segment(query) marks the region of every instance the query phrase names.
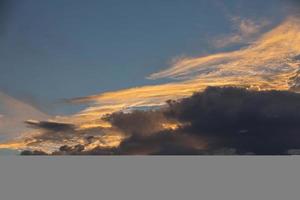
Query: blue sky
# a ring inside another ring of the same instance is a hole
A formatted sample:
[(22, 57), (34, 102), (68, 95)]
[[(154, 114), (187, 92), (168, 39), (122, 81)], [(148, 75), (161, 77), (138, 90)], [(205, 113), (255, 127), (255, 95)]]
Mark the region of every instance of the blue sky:
[[(89, 0), (85, 1), (77, 0), (54, 0), (48, 1), (27, 0), (23, 1), (8, 1), (3, 8), (6, 12), (2, 24), (0, 54), (0, 90), (20, 99), (38, 104), (51, 104), (59, 99), (90, 95), (102, 92), (135, 86), (165, 82), (165, 80), (147, 80), (145, 77), (152, 73), (168, 67), (170, 61), (179, 56), (195, 56), (220, 51), (211, 44), (214, 37), (225, 35), (233, 32), (231, 17), (241, 17), (256, 20), (266, 18), (276, 22), (282, 18), (285, 14), (282, 8), (283, 1), (278, 0), (254, 1), (240, 0), (219, 1), (215, 0), (163, 1), (158, 0), (148, 1)], [(56, 109), (51, 106), (46, 108), (47, 112), (65, 112), (69, 109)]]

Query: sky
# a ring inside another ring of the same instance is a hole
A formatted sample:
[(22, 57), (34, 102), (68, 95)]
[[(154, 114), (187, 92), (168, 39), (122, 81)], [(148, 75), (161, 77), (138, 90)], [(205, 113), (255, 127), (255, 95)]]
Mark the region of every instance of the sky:
[(181, 1), (158, 1), (144, 2), (132, 0), (128, 2), (112, 1), (97, 1), (89, 0), (83, 3), (82, 1), (58, 0), (42, 2), (35, 0), (20, 1), (8, 1), (4, 4), (5, 13), (1, 37), (1, 64), (0, 85), (2, 90), (12, 95), (23, 98), (36, 98), (36, 101), (45, 101), (50, 103), (58, 99), (89, 95), (124, 88), (149, 84), (154, 84), (158, 81), (144, 79), (150, 74), (167, 67), (173, 58), (183, 56), (192, 56), (206, 54), (220, 50), (214, 48), (211, 41), (216, 37), (228, 34), (234, 31), (231, 20), (233, 16), (258, 20), (271, 18), (275, 21), (280, 20), (284, 15), (279, 1), (227, 1), (226, 5), (220, 1), (209, 1), (211, 0), (185, 2)]
[[(107, 127), (111, 130), (101, 130), (105, 136), (107, 131), (112, 138), (122, 138), (110, 124), (99, 117), (118, 111), (127, 111), (133, 109), (161, 106), (169, 99), (178, 99), (187, 97), (198, 91), (202, 91), (208, 86), (221, 86), (225, 85), (244, 86), (257, 90), (272, 89), (297, 91), (298, 83), (296, 79), (291, 83), (287, 81), (298, 74), (300, 52), (299, 21), (298, 13), (299, 3), (295, 0), (257, 0), (249, 1), (245, 0), (161, 1), (156, 0), (147, 2), (132, 0), (127, 1), (107, 0), (61, 0), (43, 1), (33, 0), (15, 1), (2, 0), (0, 4), (0, 39), (1, 43), (0, 50), (0, 135), (3, 141), (25, 134), (26, 138), (35, 132), (42, 133), (40, 126), (47, 122), (69, 124), (73, 126), (65, 132), (79, 131)], [(74, 144), (74, 137), (70, 136), (66, 142), (51, 142), (51, 149), (63, 144)], [(10, 144), (29, 147), (28, 142), (14, 140)], [(41, 144), (33, 147), (38, 149), (45, 144)], [(174, 124), (168, 121), (168, 126)], [(23, 122), (28, 120), (29, 125)]]

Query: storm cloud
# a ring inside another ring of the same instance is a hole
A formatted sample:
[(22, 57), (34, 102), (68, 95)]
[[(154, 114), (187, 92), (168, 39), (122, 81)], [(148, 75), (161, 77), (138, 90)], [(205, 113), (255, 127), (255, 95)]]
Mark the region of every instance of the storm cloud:
[[(106, 117), (112, 124), (114, 128), (118, 129), (125, 133), (127, 137), (121, 142), (119, 146), (111, 148), (96, 147), (91, 149), (87, 149), (83, 146), (65, 146), (52, 154), (57, 155), (172, 155), (253, 155), (278, 155), (295, 154), (300, 147), (300, 94), (286, 91), (253, 91), (241, 88), (227, 87), (209, 87), (205, 91), (196, 93), (190, 97), (175, 101), (171, 100), (167, 102), (167, 106), (153, 110), (139, 111), (133, 111), (129, 113), (118, 112)], [(173, 122), (179, 125), (174, 129), (161, 129), (159, 124)]]
[(299, 138), (300, 124), (300, 95), (295, 93), (280, 91), (252, 91), (236, 88), (209, 88), (202, 93), (198, 93), (179, 102), (171, 102), (167, 115), (180, 121), (189, 122), (189, 126), (184, 127), (182, 131), (186, 132), (192, 135), (198, 135), (204, 137), (211, 149), (223, 147), (236, 149), (238, 153), (242, 154), (251, 152), (257, 154), (283, 154), (289, 149), (295, 149), (299, 148), (300, 142)]

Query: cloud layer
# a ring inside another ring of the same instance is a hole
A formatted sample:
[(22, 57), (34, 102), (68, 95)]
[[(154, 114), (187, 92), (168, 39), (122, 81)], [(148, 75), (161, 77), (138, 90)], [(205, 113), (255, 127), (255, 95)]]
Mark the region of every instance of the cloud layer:
[[(94, 148), (86, 148), (87, 144), (92, 143), (96, 139), (91, 136), (86, 137), (87, 143), (68, 146), (64, 145), (59, 150), (51, 153), (55, 155), (174, 155), (213, 155), (217, 154), (221, 155), (234, 154), (244, 155), (248, 154), (263, 155), (283, 155), (297, 152), (300, 147), (299, 132), (300, 134), (300, 94), (284, 91), (252, 91), (240, 88), (227, 87), (223, 88), (215, 87), (211, 87), (202, 92), (196, 93), (190, 97), (175, 101), (168, 101), (168, 106), (154, 110), (142, 111), (133, 111), (129, 113), (120, 112), (107, 116), (105, 120), (110, 121), (114, 129), (118, 130), (125, 135), (118, 146), (94, 146)], [(161, 125), (166, 123), (177, 124), (177, 128), (165, 128)], [(22, 154), (36, 154), (33, 152), (25, 152)], [(52, 129), (52, 127), (47, 126), (47, 129)]]
[[(296, 69), (298, 69), (298, 62), (293, 59), (300, 54), (300, 24), (298, 18), (290, 17), (280, 25), (272, 30), (266, 33), (259, 38), (254, 43), (247, 47), (236, 51), (221, 53), (195, 58), (185, 58), (177, 61), (169, 68), (163, 71), (151, 75), (148, 77), (152, 79), (165, 78), (191, 78), (195, 77), (202, 78), (210, 78), (214, 77), (218, 78), (222, 77), (223, 79), (235, 77), (243, 77), (248, 79), (257, 76), (261, 78), (271, 77), (273, 76), (291, 73)], [(280, 84), (278, 87), (282, 87)]]

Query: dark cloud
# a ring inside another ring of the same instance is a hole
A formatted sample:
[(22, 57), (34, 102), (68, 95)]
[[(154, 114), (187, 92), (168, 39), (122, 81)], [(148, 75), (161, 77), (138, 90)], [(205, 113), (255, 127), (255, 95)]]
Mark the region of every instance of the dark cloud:
[(162, 128), (162, 123), (164, 123), (168, 121), (165, 117), (161, 110), (156, 111), (154, 110), (144, 111), (139, 110), (129, 113), (123, 113), (121, 112), (115, 113), (107, 117), (107, 119), (113, 126), (117, 127), (122, 130), (125, 134), (130, 135), (143, 135), (145, 136), (150, 135), (161, 130)]
[(83, 145), (77, 144), (79, 145), (72, 146), (72, 147), (67, 145), (61, 146), (59, 149), (59, 151), (56, 151), (51, 154), (56, 155), (78, 155), (85, 149), (84, 145)]
[(66, 123), (53, 122), (47, 121), (26, 121), (25, 123), (34, 128), (43, 129), (51, 131), (65, 131), (72, 130), (74, 129), (74, 125)]
[[(147, 136), (142, 136), (134, 135), (124, 140), (119, 147), (113, 148), (109, 148), (97, 147), (89, 150), (85, 150), (85, 147), (82, 145), (69, 146), (65, 145), (61, 147), (58, 151), (53, 152), (52, 155), (191, 155), (204, 154), (203, 148), (204, 146), (203, 141), (199, 137), (181, 134), (176, 133), (170, 134), (170, 132), (162, 132)], [(36, 152), (39, 154), (41, 152)], [(34, 152), (31, 153), (34, 154)]]
[(211, 148), (226, 147), (237, 149), (238, 153), (254, 152), (256, 154), (282, 154), (288, 149), (299, 147), (300, 143), (300, 95), (292, 92), (274, 91), (249, 91), (244, 89), (234, 88), (209, 88), (202, 93), (198, 93), (179, 102), (170, 103), (170, 108), (166, 115), (181, 121), (191, 123), (182, 130), (194, 135), (200, 135), (205, 138)]
[[(65, 146), (59, 149), (54, 155), (137, 155), (145, 154), (146, 155), (231, 155), (235, 154), (242, 155), (275, 155), (298, 154), (300, 147), (300, 94), (284, 91), (252, 91), (240, 88), (234, 88), (228, 87), (224, 88), (210, 87), (203, 92), (197, 93), (190, 97), (177, 101), (168, 101), (168, 106), (161, 109), (149, 111), (134, 111), (131, 113), (115, 113), (106, 118), (111, 122), (114, 127), (119, 129), (127, 134), (127, 138), (121, 142), (120, 146), (116, 148), (105, 148), (97, 147), (93, 149), (87, 149), (83, 146), (77, 146), (71, 147)], [(181, 124), (177, 129), (161, 129), (161, 122), (177, 122)], [(93, 140), (93, 138), (87, 138), (87, 140)]]
[[(56, 151), (52, 154), (59, 155), (67, 155), (78, 154), (85, 149), (85, 145), (88, 145), (97, 142), (98, 144), (107, 145), (107, 141), (101, 137), (106, 133), (103, 128), (92, 128), (84, 130), (76, 130), (74, 125), (72, 124), (44, 121), (37, 122), (33, 121), (27, 121), (26, 123), (32, 127), (39, 130), (39, 132), (25, 140), (28, 144), (28, 146), (33, 146), (36, 148), (42, 147), (44, 145), (63, 145)], [(31, 154), (39, 154), (43, 151), (38, 151), (36, 152), (31, 152)], [(73, 146), (67, 146), (62, 144), (76, 144)], [(24, 154), (28, 155), (30, 151), (26, 150)], [(43, 153), (46, 154), (46, 152)]]
[(48, 154), (42, 151), (35, 150), (33, 151), (25, 150), (21, 152), (21, 155), (29, 156), (36, 155), (42, 156), (47, 155), (48, 155)]
[(71, 140), (75, 138), (76, 137), (75, 133), (75, 129), (74, 125), (65, 123), (54, 122), (44, 121), (26, 121), (25, 123), (32, 128), (41, 130), (40, 131), (40, 133), (33, 136), (32, 136), (31, 140), (30, 145), (37, 145), (44, 142), (55, 142), (53, 143), (61, 142), (65, 140)]
[(133, 136), (127, 139), (122, 142), (118, 149), (120, 154), (139, 155), (137, 154), (152, 155), (170, 155), (195, 154), (199, 154), (200, 150), (204, 150), (205, 144), (201, 137), (180, 133), (168, 131), (163, 131), (165, 132), (156, 133), (152, 135), (144, 137), (142, 136)]

